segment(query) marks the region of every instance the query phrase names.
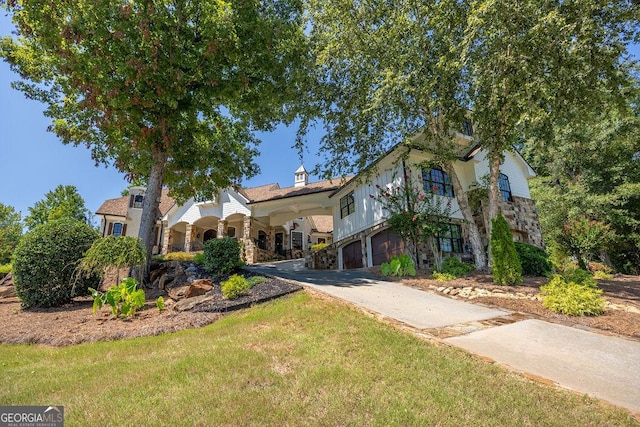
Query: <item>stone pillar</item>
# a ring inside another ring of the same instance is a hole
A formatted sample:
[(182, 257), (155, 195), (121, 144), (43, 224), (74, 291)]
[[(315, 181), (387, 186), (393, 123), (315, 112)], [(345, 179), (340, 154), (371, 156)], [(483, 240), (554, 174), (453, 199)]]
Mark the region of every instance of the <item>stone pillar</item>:
[(367, 251), (366, 240), (366, 235), (363, 233), (360, 234), (360, 239), (362, 255), (362, 264), (364, 268), (368, 267)]
[(163, 237), (162, 248), (161, 252), (163, 256), (170, 252), (169, 251), (173, 242), (173, 231), (172, 229), (168, 227), (168, 224), (164, 224), (164, 230)]
[(217, 238), (221, 239), (225, 237), (227, 230), (227, 221), (225, 220), (220, 219), (218, 222), (217, 234)]
[(270, 252), (275, 252), (275, 234), (274, 229), (272, 226), (268, 226), (266, 231), (267, 235), (267, 250), (272, 251)]
[(257, 251), (255, 245), (251, 236), (251, 228), (252, 218), (249, 216), (245, 216), (244, 220), (242, 238), (242, 243), (244, 244), (245, 260), (246, 264), (253, 264), (257, 262)]
[(191, 252), (191, 244), (192, 240), (193, 228), (192, 224), (187, 224), (186, 228), (185, 237), (185, 249), (184, 247), (185, 252)]

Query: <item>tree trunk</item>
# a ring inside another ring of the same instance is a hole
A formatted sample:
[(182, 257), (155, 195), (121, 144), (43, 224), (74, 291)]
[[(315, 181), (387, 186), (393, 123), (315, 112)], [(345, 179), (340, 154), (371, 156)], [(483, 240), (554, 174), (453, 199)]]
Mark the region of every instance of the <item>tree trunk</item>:
[(146, 257), (146, 261), (140, 274), (140, 280), (143, 284), (148, 282), (151, 257), (152, 257), (154, 231), (157, 219), (159, 218), (159, 207), (162, 190), (164, 174), (167, 158), (166, 153), (159, 148), (155, 147), (152, 154), (154, 163), (151, 168), (145, 195), (143, 201), (141, 222), (138, 236), (141, 240), (145, 249)]
[(487, 267), (487, 259), (478, 228), (474, 220), (473, 215), (466, 192), (463, 190), (462, 185), (457, 175), (453, 166), (453, 162), (449, 161), (443, 164), (444, 169), (450, 177), (455, 195), (460, 209), (466, 222), (468, 223), (469, 237), (469, 241), (473, 253), (474, 261), (477, 270), (484, 271)]

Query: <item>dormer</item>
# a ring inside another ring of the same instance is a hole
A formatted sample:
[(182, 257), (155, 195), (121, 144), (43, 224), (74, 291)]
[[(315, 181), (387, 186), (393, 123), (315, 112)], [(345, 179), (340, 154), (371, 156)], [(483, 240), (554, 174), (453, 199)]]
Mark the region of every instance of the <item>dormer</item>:
[(143, 205), (144, 196), (146, 189), (145, 187), (137, 186), (129, 187), (129, 208), (142, 209)]
[(301, 165), (295, 172), (295, 187), (299, 187), (306, 186), (308, 183), (309, 174), (308, 173), (305, 169), (303, 165)]

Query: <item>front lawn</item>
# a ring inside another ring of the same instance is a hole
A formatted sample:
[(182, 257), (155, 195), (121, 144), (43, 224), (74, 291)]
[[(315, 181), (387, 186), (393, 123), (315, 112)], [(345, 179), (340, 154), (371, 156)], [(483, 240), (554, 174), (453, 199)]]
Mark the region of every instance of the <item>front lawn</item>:
[(598, 401), (531, 382), (497, 367), (475, 359), (460, 351), (443, 346), (435, 346), (368, 317), (347, 306), (300, 293), (290, 297), (232, 314), (204, 328), (158, 336), (110, 342), (99, 342), (61, 348), (19, 345), (0, 345), (0, 405), (64, 405), (66, 425), (403, 425), (514, 425), (577, 426), (634, 425), (634, 421), (624, 411), (601, 405)]

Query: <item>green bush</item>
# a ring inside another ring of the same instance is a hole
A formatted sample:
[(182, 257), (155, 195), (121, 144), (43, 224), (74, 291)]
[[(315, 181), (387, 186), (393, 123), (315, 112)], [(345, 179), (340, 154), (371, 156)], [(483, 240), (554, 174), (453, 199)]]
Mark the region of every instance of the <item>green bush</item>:
[(465, 276), (471, 272), (475, 270), (475, 265), (471, 264), (464, 263), (457, 258), (456, 256), (446, 258), (443, 262), (439, 273), (443, 273), (457, 277), (461, 277)]
[(141, 289), (137, 289), (138, 284), (136, 280), (132, 278), (126, 278), (118, 285), (113, 285), (107, 292), (103, 293), (91, 288), (89, 290), (94, 300), (92, 311), (95, 314), (97, 310), (106, 304), (110, 306), (113, 315), (118, 317), (122, 316), (127, 317), (133, 316), (138, 309), (143, 307), (146, 299), (145, 292)]
[(247, 292), (250, 288), (250, 284), (242, 275), (235, 274), (230, 276), (228, 280), (221, 282), (221, 288), (224, 298), (229, 299), (234, 299), (242, 295)]
[[(103, 277), (106, 267), (114, 267), (118, 269), (126, 267), (132, 267), (143, 264), (146, 258), (145, 250), (139, 238), (127, 236), (108, 236), (96, 240), (85, 254), (80, 264), (80, 270), (88, 275), (95, 274)], [(116, 283), (120, 282), (118, 276)]]
[(270, 280), (263, 276), (252, 276), (248, 278), (247, 279), (249, 285), (249, 289), (253, 288), (255, 285), (266, 282)]
[(492, 271), (494, 282), (499, 285), (516, 285), (522, 282), (522, 266), (514, 244), (513, 238), (507, 222), (500, 212), (497, 217), (492, 220), (491, 241)]
[(443, 273), (435, 271), (432, 275), (432, 278), (440, 282), (448, 282), (452, 280), (456, 279), (456, 276), (450, 273)]
[(589, 272), (576, 266), (567, 268), (567, 269), (559, 274), (566, 282), (572, 282), (576, 283), (593, 288), (597, 288), (597, 281), (593, 278)]
[(11, 264), (3, 264), (5, 265), (0, 265), (0, 275), (5, 275), (9, 273), (11, 273), (12, 269)]
[(614, 276), (612, 275), (614, 274), (608, 273), (607, 272), (600, 270), (598, 270), (593, 273), (593, 278), (599, 280), (612, 280)]
[(242, 265), (240, 257), (240, 245), (238, 241), (232, 238), (224, 238), (220, 239), (211, 239), (204, 243), (204, 268), (215, 275), (222, 276), (230, 273)]
[(523, 276), (546, 276), (551, 272), (552, 268), (551, 262), (549, 260), (549, 256), (546, 251), (534, 245), (517, 242), (514, 242), (515, 248), (518, 254), (521, 263)]
[(88, 295), (88, 286), (97, 287), (99, 280), (99, 276), (81, 277), (76, 273), (76, 268), (85, 253), (99, 236), (98, 232), (86, 224), (69, 218), (65, 218), (60, 220), (52, 221), (38, 226), (24, 236), (18, 245), (14, 253), (13, 269), (16, 291), (22, 302), (23, 308), (38, 307), (44, 308), (60, 306), (69, 302), (76, 296)]
[(194, 264), (199, 265), (204, 265), (205, 261), (205, 256), (203, 252), (199, 252), (194, 255), (193, 260)]
[(171, 252), (163, 256), (163, 260), (166, 261), (193, 261), (196, 254), (197, 253), (179, 252)]
[(541, 294), (543, 306), (552, 311), (563, 314), (574, 316), (597, 315), (604, 313), (605, 300), (602, 296), (602, 290), (600, 289), (574, 282), (567, 282), (560, 275), (555, 275), (549, 283), (541, 287)]
[(413, 262), (410, 256), (406, 254), (401, 255), (392, 257), (389, 263), (383, 263), (381, 266), (381, 271), (383, 275), (388, 276), (402, 277), (407, 276), (416, 276), (416, 270), (413, 264)]

